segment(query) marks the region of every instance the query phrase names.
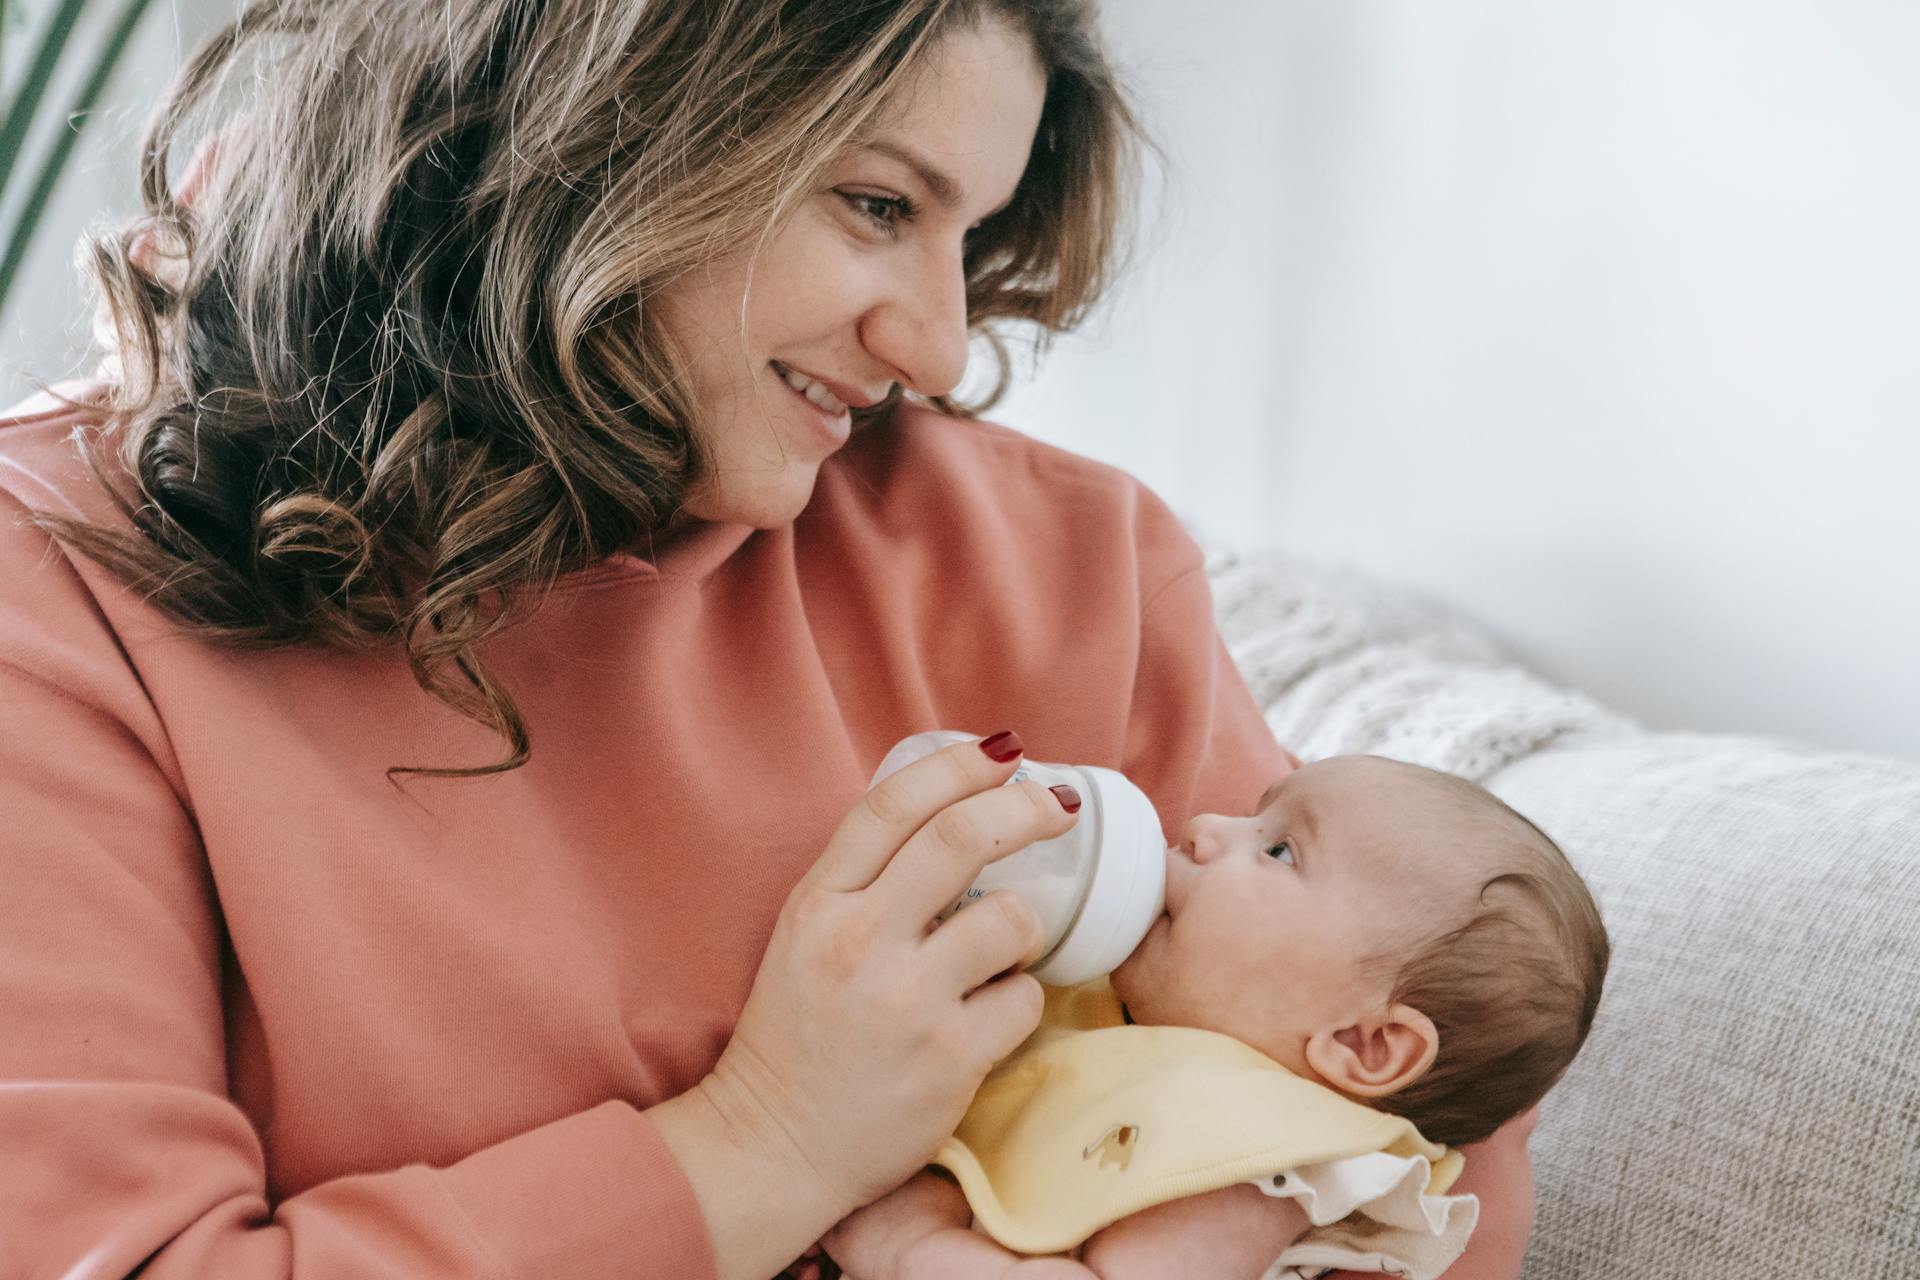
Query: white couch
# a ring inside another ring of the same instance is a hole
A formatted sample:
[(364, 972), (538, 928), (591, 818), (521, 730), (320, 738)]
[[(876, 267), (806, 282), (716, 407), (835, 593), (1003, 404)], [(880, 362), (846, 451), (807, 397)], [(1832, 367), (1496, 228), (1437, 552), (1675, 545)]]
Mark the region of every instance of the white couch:
[(1591, 883), (1614, 941), (1613, 964), (1593, 1033), (1579, 1060), (1547, 1100), (1533, 1144), (1539, 1203), (1526, 1280), (1595, 1280), (1642, 1276), (1753, 1280), (1920, 1280), (1920, 762), (1819, 750), (1757, 737), (1650, 732), (1583, 696), (1532, 677), (1472, 623), (1412, 595), (1273, 556), (1214, 552), (1209, 563), (1220, 627), (1278, 737), (1306, 758), (1365, 751), (1446, 769), (1479, 780), (1553, 835)]

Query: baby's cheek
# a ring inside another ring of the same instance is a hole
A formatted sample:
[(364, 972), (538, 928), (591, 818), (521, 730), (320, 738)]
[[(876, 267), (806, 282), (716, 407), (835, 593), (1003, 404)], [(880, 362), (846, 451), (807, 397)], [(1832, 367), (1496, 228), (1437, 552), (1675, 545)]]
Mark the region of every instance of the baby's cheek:
[(1137, 947), (1109, 976), (1110, 985), (1121, 1001), (1131, 1007), (1136, 1001), (1145, 999), (1155, 956), (1161, 940), (1158, 936), (1161, 927), (1157, 924)]
[(1138, 1022), (1159, 1025), (1180, 1024), (1189, 1001), (1186, 996), (1192, 984), (1191, 967), (1170, 936), (1166, 922), (1161, 920), (1113, 979), (1115, 990)]
[(1110, 983), (1116, 996), (1125, 1008), (1133, 1021), (1137, 1022), (1141, 1021), (1141, 996), (1132, 983), (1132, 970), (1124, 964), (1121, 969), (1116, 969), (1110, 977)]

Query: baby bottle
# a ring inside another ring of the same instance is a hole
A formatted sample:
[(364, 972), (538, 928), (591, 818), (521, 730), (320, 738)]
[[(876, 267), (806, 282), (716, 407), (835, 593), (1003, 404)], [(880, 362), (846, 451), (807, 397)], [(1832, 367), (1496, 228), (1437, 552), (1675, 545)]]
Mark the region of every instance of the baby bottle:
[[(1031, 777), (1045, 787), (1068, 783), (1084, 798), (1075, 826), (1061, 836), (1040, 840), (987, 866), (977, 880), (935, 919), (942, 921), (989, 891), (1006, 888), (1019, 894), (1036, 911), (1046, 933), (1045, 950), (1027, 972), (1048, 985), (1069, 986), (1101, 976), (1118, 966), (1142, 939), (1164, 907), (1165, 845), (1157, 814), (1143, 792), (1119, 772), (1100, 767), (1051, 764), (1023, 759), (1007, 785)], [(873, 784), (899, 768), (954, 743), (972, 740), (976, 736), (946, 729), (910, 735), (890, 749), (874, 775)]]

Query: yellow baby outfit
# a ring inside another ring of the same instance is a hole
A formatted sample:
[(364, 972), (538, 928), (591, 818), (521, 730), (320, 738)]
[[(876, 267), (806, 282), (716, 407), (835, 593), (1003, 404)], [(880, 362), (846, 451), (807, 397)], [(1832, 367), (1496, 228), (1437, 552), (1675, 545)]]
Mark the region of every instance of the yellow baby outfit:
[(1109, 985), (1103, 980), (1070, 989), (1050, 989), (1040, 1029), (987, 1077), (954, 1135), (933, 1160), (953, 1172), (970, 1203), (978, 1226), (1007, 1248), (1030, 1255), (1069, 1251), (1103, 1226), (1155, 1204), (1330, 1161), (1373, 1153), (1422, 1158), (1431, 1171), (1424, 1192), (1439, 1196), (1458, 1176), (1462, 1157), (1423, 1139), (1409, 1121), (1353, 1103), (1325, 1086), (1304, 1080), (1256, 1050), (1228, 1036), (1190, 1028), (1128, 1025)]

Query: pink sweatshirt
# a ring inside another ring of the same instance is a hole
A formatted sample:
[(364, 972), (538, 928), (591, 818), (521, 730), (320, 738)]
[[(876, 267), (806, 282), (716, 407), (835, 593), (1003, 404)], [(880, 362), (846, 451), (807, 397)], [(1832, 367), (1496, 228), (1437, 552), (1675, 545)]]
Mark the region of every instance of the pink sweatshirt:
[(714, 1270), (705, 1228), (686, 1180), (641, 1110), (690, 1087), (713, 1065), (743, 1004), (778, 910), (897, 737), (924, 728), (1018, 729), (1033, 758), (1122, 768), (1153, 797), (1170, 840), (1197, 809), (1244, 811), (1285, 765), (1215, 630), (1199, 551), (1160, 501), (1125, 474), (1002, 429), (910, 408), (828, 460), (805, 514), (779, 531), (698, 523), (654, 551), (578, 575), (486, 655), (518, 699), (533, 735), (532, 763), (503, 777), (386, 781), (388, 766), (490, 763), (503, 744), (421, 693), (398, 654), (359, 656), (306, 647), (246, 653), (186, 640), (105, 572), (25, 523), (28, 508), (108, 515), (57, 410), (0, 431), (0, 1277), (165, 1279), (704, 1277)]

